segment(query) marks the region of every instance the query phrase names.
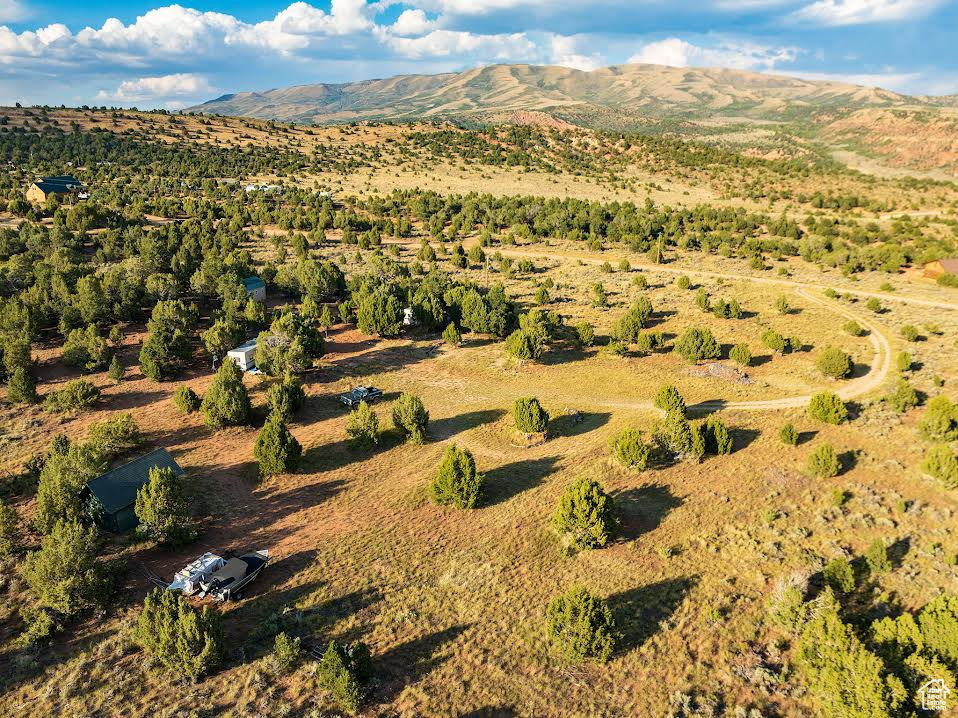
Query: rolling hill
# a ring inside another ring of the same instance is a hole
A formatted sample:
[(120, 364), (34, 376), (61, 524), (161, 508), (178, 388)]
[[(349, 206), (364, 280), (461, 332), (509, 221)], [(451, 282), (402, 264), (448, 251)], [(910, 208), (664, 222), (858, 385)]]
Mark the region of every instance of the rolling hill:
[(958, 177), (958, 145), (955, 141), (958, 116), (956, 97), (912, 97), (884, 89), (737, 70), (680, 68), (630, 63), (587, 72), (555, 66), (493, 65), (456, 73), (400, 76), (345, 84), (317, 84), (223, 95), (186, 111), (317, 124), (375, 121), (449, 120), (469, 127), (508, 123), (670, 135), (770, 156), (790, 156), (798, 146), (804, 153), (810, 140), (843, 162), (868, 172), (902, 171), (938, 179)]
[(483, 122), (514, 111), (541, 111), (581, 126), (623, 128), (667, 118), (703, 119), (714, 115), (781, 121), (819, 111), (930, 104), (930, 99), (919, 100), (886, 90), (758, 73), (719, 69), (688, 69), (631, 63), (587, 72), (554, 66), (494, 65), (455, 73), (432, 75), (409, 75), (344, 84), (317, 84), (225, 95), (190, 110), (289, 121), (321, 123), (367, 120), (436, 118)]

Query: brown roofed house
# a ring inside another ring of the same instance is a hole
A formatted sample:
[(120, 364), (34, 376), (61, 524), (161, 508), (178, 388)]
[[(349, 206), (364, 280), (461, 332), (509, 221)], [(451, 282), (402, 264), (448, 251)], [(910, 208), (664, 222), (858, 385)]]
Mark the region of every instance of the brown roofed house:
[(936, 279), (945, 274), (950, 274), (958, 276), (958, 258), (944, 258), (925, 264), (923, 274), (926, 278)]

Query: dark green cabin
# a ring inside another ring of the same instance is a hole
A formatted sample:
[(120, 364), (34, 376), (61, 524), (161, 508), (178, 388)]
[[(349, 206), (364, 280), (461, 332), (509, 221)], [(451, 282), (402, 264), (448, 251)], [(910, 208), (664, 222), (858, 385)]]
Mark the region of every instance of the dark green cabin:
[(150, 470), (155, 467), (173, 469), (180, 477), (186, 473), (165, 449), (159, 448), (147, 454), (115, 468), (88, 482), (81, 495), (83, 499), (87, 515), (102, 529), (117, 533), (125, 532), (135, 527), (139, 522), (135, 513), (135, 503), (138, 490), (148, 482)]

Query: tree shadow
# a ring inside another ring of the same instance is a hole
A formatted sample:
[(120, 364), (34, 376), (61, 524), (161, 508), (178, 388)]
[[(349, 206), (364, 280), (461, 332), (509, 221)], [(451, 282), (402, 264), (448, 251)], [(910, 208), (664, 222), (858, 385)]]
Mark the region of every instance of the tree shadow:
[(48, 647), (42, 648), (38, 645), (21, 647), (14, 644), (12, 638), (10, 648), (0, 654), (0, 695), (14, 689), (18, 686), (32, 681), (47, 673), (50, 669), (68, 661), (74, 656), (90, 649), (100, 642), (118, 633), (118, 628), (112, 628), (75, 638), (76, 626), (68, 625), (63, 633), (54, 635)]
[(197, 441), (210, 435), (214, 432), (203, 424), (195, 425), (180, 424), (178, 427), (151, 432), (147, 426), (144, 432), (149, 444), (170, 449), (180, 446), (190, 445)]
[(733, 428), (728, 429), (733, 440), (732, 451), (738, 451), (748, 447), (760, 436), (761, 432), (757, 430), (745, 428)]
[(798, 433), (797, 438), (797, 445), (804, 445), (813, 440), (818, 433), (818, 431), (807, 431)]
[(872, 367), (868, 364), (860, 363), (853, 363), (852, 371), (848, 378), (852, 379), (859, 378), (868, 374)]
[(656, 529), (670, 511), (682, 505), (683, 499), (675, 496), (668, 487), (657, 484), (620, 491), (612, 495), (620, 523), (618, 532), (622, 539), (627, 541), (634, 540), (643, 534)]
[(383, 682), (373, 692), (375, 699), (382, 703), (389, 703), (398, 695), (405, 686), (416, 682), (445, 662), (449, 657), (442, 650), (446, 645), (455, 641), (472, 625), (466, 624), (450, 627), (404, 643), (373, 658)]
[(569, 437), (576, 436), (590, 432), (608, 423), (611, 414), (604, 412), (578, 412), (571, 414), (565, 414), (552, 419), (549, 424), (549, 433), (556, 437)]
[(703, 416), (723, 410), (727, 406), (728, 401), (724, 399), (714, 399), (700, 402), (687, 406), (686, 411), (687, 415)]
[(557, 343), (553, 343), (545, 353), (538, 359), (536, 363), (543, 366), (554, 366), (572, 363), (583, 360), (586, 356), (584, 352), (570, 343), (567, 345), (561, 345)]
[(649, 585), (638, 587), (610, 596), (607, 601), (615, 619), (617, 628), (622, 634), (621, 651), (627, 652), (641, 646), (660, 629), (660, 624), (672, 616), (692, 588), (699, 582), (696, 577), (683, 577), (660, 581)]
[(749, 367), (759, 367), (771, 362), (774, 358), (774, 354), (764, 354), (766, 355), (753, 356)]
[(142, 390), (123, 392), (113, 392), (108, 388), (103, 393), (103, 399), (105, 403), (108, 403), (110, 408), (116, 410), (128, 410), (146, 406), (153, 404), (168, 396), (165, 392), (159, 391), (148, 391)]
[(559, 457), (554, 456), (537, 459), (520, 461), (504, 465), (485, 473), (484, 505), (493, 506), (507, 501), (513, 497), (540, 484), (544, 479), (555, 471)]
[(336, 470), (357, 462), (365, 461), (386, 452), (402, 443), (402, 439), (398, 431), (380, 431), (378, 443), (369, 447), (363, 447), (355, 446), (345, 439), (322, 445), (313, 445), (304, 450), (301, 461), (300, 472), (305, 473), (316, 473)]
[(468, 412), (452, 417), (431, 421), (429, 425), (429, 435), (438, 440), (448, 439), (458, 434), (475, 428), (479, 426), (497, 421), (506, 413), (503, 409), (494, 408)]
[(886, 553), (890, 563), (894, 569), (900, 568), (904, 560), (911, 548), (911, 539), (908, 535), (897, 540), (886, 548)]
[(840, 467), (838, 474), (840, 476), (845, 474), (852, 470), (857, 465), (857, 452), (853, 450), (849, 450), (841, 453), (838, 456)]

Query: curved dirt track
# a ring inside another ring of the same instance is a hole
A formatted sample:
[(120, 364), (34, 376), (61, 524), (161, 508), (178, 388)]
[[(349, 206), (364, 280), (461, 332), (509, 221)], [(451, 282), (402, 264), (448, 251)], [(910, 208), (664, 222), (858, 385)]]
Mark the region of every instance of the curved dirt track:
[[(865, 395), (881, 387), (887, 379), (891, 365), (891, 346), (887, 339), (875, 324), (827, 301), (811, 296), (806, 289), (799, 289), (796, 293), (805, 299), (823, 306), (849, 319), (853, 319), (869, 331), (868, 337), (875, 351), (868, 373), (844, 384), (835, 393), (845, 401)], [(711, 411), (721, 409), (754, 410), (775, 410), (808, 406), (811, 394), (779, 399), (742, 402), (703, 402), (689, 407), (690, 410)]]
[[(891, 345), (880, 329), (875, 323), (839, 306), (835, 302), (814, 296), (810, 293), (810, 289), (824, 290), (825, 287), (791, 280), (746, 276), (726, 273), (663, 267), (659, 265), (637, 265), (635, 269), (736, 280), (745, 280), (794, 288), (799, 296), (813, 303), (818, 304), (848, 319), (855, 320), (869, 331), (868, 337), (875, 352), (868, 373), (843, 384), (835, 393), (846, 401), (868, 394), (880, 388), (887, 379), (891, 365)], [(691, 411), (715, 411), (723, 409), (757, 411), (806, 407), (811, 398), (810, 394), (778, 399), (737, 402), (726, 402), (721, 400), (701, 402), (687, 407)], [(937, 308), (958, 310), (958, 304), (892, 296), (870, 292), (849, 290), (853, 294), (918, 304)], [(574, 256), (517, 250), (499, 249), (504, 254), (545, 257), (558, 261), (578, 259), (584, 262), (597, 264), (607, 261)], [(599, 405), (613, 408), (655, 410), (651, 402), (600, 402)]]

